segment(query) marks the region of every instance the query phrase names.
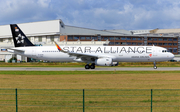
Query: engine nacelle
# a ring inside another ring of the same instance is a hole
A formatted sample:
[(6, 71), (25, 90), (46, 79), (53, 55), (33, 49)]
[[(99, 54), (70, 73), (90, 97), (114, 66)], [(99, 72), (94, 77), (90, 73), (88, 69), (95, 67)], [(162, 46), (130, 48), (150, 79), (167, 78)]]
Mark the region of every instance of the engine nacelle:
[(112, 58), (99, 58), (101, 59), (96, 59), (95, 62), (96, 65), (99, 66), (111, 66), (112, 64)]
[(114, 62), (113, 61), (112, 66), (118, 66), (119, 64), (119, 62)]

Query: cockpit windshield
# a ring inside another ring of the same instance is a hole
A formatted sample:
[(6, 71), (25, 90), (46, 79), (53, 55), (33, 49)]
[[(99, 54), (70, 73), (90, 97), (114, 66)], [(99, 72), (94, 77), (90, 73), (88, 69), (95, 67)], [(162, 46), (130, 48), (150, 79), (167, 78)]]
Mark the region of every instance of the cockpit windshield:
[(166, 50), (162, 50), (163, 53), (169, 52)]

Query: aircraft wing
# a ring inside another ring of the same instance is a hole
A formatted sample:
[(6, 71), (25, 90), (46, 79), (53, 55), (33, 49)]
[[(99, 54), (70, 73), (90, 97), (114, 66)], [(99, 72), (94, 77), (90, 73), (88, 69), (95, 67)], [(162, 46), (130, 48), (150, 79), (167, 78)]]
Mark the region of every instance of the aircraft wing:
[(77, 60), (78, 59), (80, 58), (83, 60), (81, 61), (86, 61), (99, 58), (99, 57), (100, 56), (91, 54), (77, 53), (65, 51), (63, 49), (62, 50), (60, 46), (59, 48), (59, 46), (55, 41), (55, 44), (58, 50), (64, 53), (66, 53), (70, 55), (71, 56), (75, 56)]

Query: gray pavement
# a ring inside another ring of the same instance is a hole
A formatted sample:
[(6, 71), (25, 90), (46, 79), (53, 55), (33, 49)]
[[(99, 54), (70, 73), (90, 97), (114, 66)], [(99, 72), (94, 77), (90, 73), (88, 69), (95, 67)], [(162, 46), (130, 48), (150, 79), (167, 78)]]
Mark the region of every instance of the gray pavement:
[(0, 67), (0, 71), (180, 71), (180, 67), (158, 67), (157, 69), (153, 69), (153, 67), (96, 67), (96, 69), (89, 69), (87, 70), (83, 67)]

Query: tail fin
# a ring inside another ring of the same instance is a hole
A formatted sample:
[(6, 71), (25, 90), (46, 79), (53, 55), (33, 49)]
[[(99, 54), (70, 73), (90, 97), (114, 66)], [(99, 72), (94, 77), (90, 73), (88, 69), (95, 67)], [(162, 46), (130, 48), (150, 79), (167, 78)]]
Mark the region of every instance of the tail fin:
[(26, 36), (21, 30), (18, 26), (19, 25), (14, 24), (10, 24), (12, 34), (15, 47), (19, 47), (30, 46), (34, 46), (29, 40)]

